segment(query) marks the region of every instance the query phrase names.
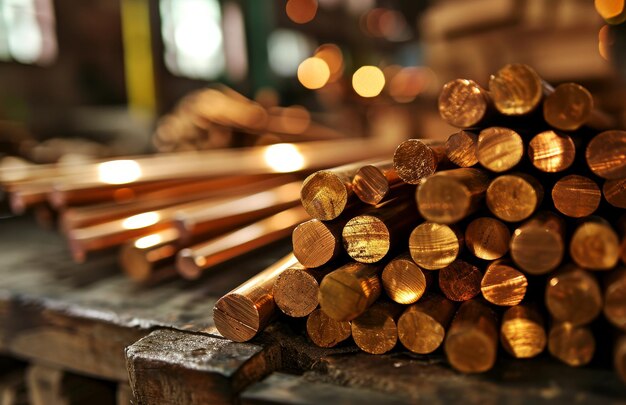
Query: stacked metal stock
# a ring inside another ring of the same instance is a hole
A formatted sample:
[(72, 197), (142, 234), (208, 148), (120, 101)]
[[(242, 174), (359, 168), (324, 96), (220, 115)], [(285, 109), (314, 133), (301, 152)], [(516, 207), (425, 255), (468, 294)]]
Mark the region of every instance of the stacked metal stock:
[(626, 221), (623, 216), (626, 205), (626, 132), (612, 129), (612, 119), (593, 108), (593, 98), (584, 87), (570, 82), (551, 88), (530, 66), (517, 64), (507, 65), (490, 78), (488, 92), (472, 80), (456, 80), (445, 84), (438, 103), (442, 119), (462, 129), (442, 143), (411, 139), (398, 145), (392, 160), (356, 164), (316, 172), (303, 181), (301, 203), (312, 219), (298, 226), (293, 233), (293, 253), (220, 299), (214, 309), (215, 324), (224, 337), (237, 341), (250, 340), (267, 325), (279, 310), (291, 317), (307, 317), (306, 329), (312, 343), (329, 348), (351, 337), (364, 352), (379, 354), (392, 350), (398, 343), (414, 353), (428, 354), (442, 346), (450, 365), (461, 372), (487, 372), (495, 363), (499, 344), (514, 358), (530, 358), (541, 354), (547, 345), (550, 354), (572, 367), (591, 363), (596, 347), (614, 347), (613, 357), (619, 374), (626, 380)]

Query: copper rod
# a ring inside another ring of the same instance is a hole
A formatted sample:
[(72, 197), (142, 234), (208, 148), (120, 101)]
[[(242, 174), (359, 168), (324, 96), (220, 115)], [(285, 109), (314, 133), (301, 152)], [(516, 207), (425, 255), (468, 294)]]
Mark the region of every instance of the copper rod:
[(255, 189), (253, 194), (242, 196), (228, 197), (214, 204), (192, 205), (178, 209), (174, 216), (175, 224), (181, 230), (183, 237), (211, 232), (213, 229), (222, 227), (226, 223), (230, 223), (234, 220), (241, 224), (244, 219), (248, 218), (247, 222), (264, 217), (299, 204), (299, 196), (300, 182), (296, 181), (259, 191)]
[(206, 271), (215, 266), (240, 255), (247, 253), (281, 239), (289, 236), (295, 227), (308, 217), (302, 208), (298, 206), (278, 213), (241, 228), (196, 245), (181, 250), (178, 254), (176, 260), (176, 268), (183, 277), (189, 279), (197, 279)]
[(437, 142), (421, 139), (410, 139), (401, 143), (396, 149), (393, 158), (393, 165), (398, 175), (405, 183), (412, 184), (419, 184), (420, 180), (435, 173), (437, 169), (446, 159), (444, 146)]
[(383, 354), (394, 348), (398, 339), (398, 333), (396, 321), (402, 312), (403, 307), (396, 303), (387, 301), (379, 301), (367, 309), (365, 312), (351, 322), (352, 336), (357, 346), (365, 352), (372, 354)]
[(512, 356), (516, 358), (530, 358), (535, 357), (541, 353), (545, 349), (547, 342), (547, 338), (543, 320), (540, 313), (533, 307), (526, 304), (513, 306), (505, 311), (503, 315), (500, 330), (500, 340), (504, 349)]
[(323, 220), (332, 220), (336, 218), (350, 206), (354, 205), (356, 197), (354, 193), (353, 179), (358, 169), (367, 163), (363, 162), (359, 162), (330, 169), (322, 170), (316, 172), (307, 177), (302, 184), (301, 191), (301, 197), (302, 205), (312, 218)]
[(585, 153), (586, 160), (589, 167), (594, 174), (606, 179), (621, 179), (626, 178), (626, 159), (623, 158), (626, 156), (626, 131), (616, 130), (608, 130), (597, 135), (588, 143)]
[(493, 304), (501, 306), (514, 306), (520, 304), (525, 297), (528, 285), (528, 281), (525, 275), (505, 261), (500, 260), (491, 263), (487, 266), (480, 285), (482, 295), (485, 299)]
[(478, 161), (484, 168), (497, 173), (506, 171), (516, 166), (521, 160), (524, 154), (524, 144), (520, 135), (515, 131), (511, 129), (502, 127), (490, 127), (482, 130), (479, 134), (476, 149), (476, 153)]
[(353, 191), (361, 201), (367, 204), (376, 205), (389, 198), (393, 191), (404, 185), (402, 181), (393, 167), (393, 162), (389, 160), (374, 163), (369, 165), (365, 165), (358, 169), (353, 179)]
[(605, 181), (602, 191), (606, 201), (613, 206), (619, 208), (626, 208), (626, 178), (621, 179), (611, 180)]
[(354, 217), (347, 222), (342, 231), (342, 239), (344, 248), (350, 257), (356, 261), (364, 263), (375, 263), (383, 259), (389, 252), (398, 250), (406, 241), (406, 236), (417, 223), (419, 218), (414, 201), (408, 198), (398, 198), (372, 208)]
[(417, 266), (411, 258), (409, 254), (405, 253), (394, 258), (385, 266), (381, 275), (382, 283), (386, 293), (389, 298), (397, 303), (406, 305), (414, 303), (420, 299), (426, 291), (432, 280), (432, 276), (430, 272), (425, 272)]
[(569, 248), (570, 255), (574, 262), (580, 266), (592, 270), (609, 270), (617, 264), (620, 254), (620, 242), (617, 234), (606, 220), (598, 217), (593, 217), (588, 219), (578, 226), (571, 237)]
[(416, 227), (411, 233), (409, 237), (409, 251), (412, 258), (418, 266), (427, 270), (437, 270), (447, 266), (456, 260), (460, 252), (463, 245), (463, 236), (457, 229), (447, 225), (430, 222), (424, 222)]
[(626, 383), (626, 338), (623, 334), (621, 337), (617, 339), (614, 350), (614, 366), (617, 373), (621, 380)]
[(497, 356), (498, 342), (498, 321), (496, 315), (486, 304), (474, 299), (463, 303), (457, 312), (447, 333), (444, 344), (444, 348), (448, 361), (453, 368), (464, 373), (478, 373), (487, 371), (493, 367)]
[(615, 127), (615, 120), (606, 114), (594, 108), (594, 102), (591, 93), (584, 87), (576, 83), (562, 83), (554, 88), (554, 91), (546, 97), (543, 103), (543, 115), (546, 122), (553, 127), (565, 131), (574, 131), (583, 126), (600, 130)]
[(552, 198), (555, 208), (564, 215), (575, 218), (579, 218), (589, 216), (598, 209), (602, 195), (598, 186), (593, 180), (587, 177), (578, 175), (568, 175), (558, 180), (553, 187), (552, 192)]
[(525, 220), (532, 215), (542, 202), (544, 194), (544, 189), (540, 182), (533, 177), (525, 173), (515, 173), (511, 174), (500, 175), (491, 182), (486, 192), (486, 202), (489, 209), (496, 217), (504, 221), (511, 222), (517, 222)]
[(217, 201), (222, 200), (226, 197), (251, 194), (295, 180), (295, 178), (287, 175), (264, 180), (260, 177), (250, 176), (244, 176), (221, 178), (189, 183), (158, 190), (140, 195), (125, 203), (112, 202), (82, 207), (72, 207), (62, 212), (61, 225), (62, 230), (77, 228), (104, 222), (114, 219), (195, 201), (213, 199)]
[(585, 326), (576, 326), (570, 323), (561, 323), (553, 326), (550, 330), (548, 337), (548, 348), (551, 355), (566, 364), (572, 367), (576, 367), (586, 365), (592, 360), (595, 350), (595, 339), (590, 329)]
[(333, 347), (346, 340), (351, 336), (351, 324), (347, 321), (337, 321), (327, 316), (322, 310), (318, 308), (308, 315), (306, 325), (307, 335), (316, 346), (326, 348)]
[(425, 295), (416, 303), (407, 307), (398, 320), (397, 325), (398, 333), (398, 337), (403, 346), (412, 352), (420, 354), (428, 354), (434, 352), (443, 342), (447, 330), (456, 311), (455, 304), (446, 298), (440, 295), (431, 293)]
[(439, 279), (439, 288), (446, 297), (452, 301), (460, 302), (469, 300), (477, 296), (481, 291), (481, 281), (483, 276), (478, 267), (464, 261), (458, 259), (450, 265), (440, 270), (438, 275)]
[(545, 304), (552, 317), (558, 322), (568, 322), (574, 325), (583, 325), (591, 322), (599, 315), (602, 310), (603, 301), (602, 294), (599, 284), (593, 276), (587, 272), (573, 265), (566, 265), (549, 278), (545, 292)]
[(276, 309), (273, 297), (273, 286), (278, 275), (298, 262), (293, 254), (289, 254), (256, 275), (218, 300), (213, 309), (213, 317), (216, 327), (221, 335), (228, 339), (239, 342), (244, 342), (250, 340), (266, 327), (274, 315)]
[(528, 144), (528, 156), (530, 161), (534, 167), (543, 172), (550, 173), (562, 172), (571, 166), (574, 162), (576, 151), (576, 147), (571, 137), (565, 134), (559, 134), (551, 130), (547, 130), (539, 133), (532, 138)]
[(291, 317), (303, 317), (307, 316), (317, 308), (319, 303), (319, 283), (327, 273), (333, 270), (332, 268), (320, 269), (308, 269), (298, 263), (279, 275), (274, 285), (274, 299), (277, 306), (282, 312)]
[(430, 221), (446, 224), (458, 222), (480, 208), (489, 184), (489, 178), (484, 171), (472, 168), (462, 168), (439, 172), (423, 180), (419, 186), (416, 195), (419, 211), (424, 218)]
[(295, 228), (292, 235), (292, 242), (294, 254), (303, 265), (307, 267), (313, 268), (322, 266), (336, 259), (343, 253), (341, 237), (341, 233), (348, 219), (345, 215), (332, 221), (321, 221), (317, 219), (312, 219), (302, 223)]
[(36, 185), (27, 184), (23, 185), (19, 185), (8, 187), (9, 201), (11, 212), (16, 215), (24, 214), (29, 209), (39, 204), (46, 203), (47, 199), (47, 193), (49, 190), (49, 186), (45, 185)]
[(180, 242), (180, 232), (174, 227), (170, 227), (130, 241), (124, 245), (120, 251), (120, 264), (125, 273), (134, 281), (142, 283), (154, 283), (175, 276), (176, 272), (173, 265), (167, 265), (173, 263), (175, 255), (181, 247)]
[(487, 91), (480, 86), (475, 81), (464, 79), (457, 79), (449, 82), (444, 85), (438, 100), (438, 107), (440, 115), (448, 124), (461, 128), (475, 127), (484, 122), (493, 110), (493, 103)]
[(526, 115), (537, 109), (546, 94), (552, 92), (552, 88), (538, 75), (536, 71), (529, 66), (524, 64), (507, 64), (491, 77), (489, 83), (489, 89), (496, 109), (505, 115), (515, 116)]
[(603, 312), (606, 318), (614, 325), (622, 330), (626, 331), (626, 268), (621, 268), (612, 272), (608, 275), (604, 290), (604, 297)]
[(330, 318), (340, 321), (351, 321), (360, 315), (377, 300), (381, 293), (382, 288), (378, 274), (382, 270), (380, 265), (375, 265), (353, 262), (345, 265), (327, 275), (321, 282), (319, 298), (321, 308)]
[(513, 260), (518, 267), (528, 273), (534, 275), (547, 273), (558, 267), (562, 260), (565, 251), (564, 232), (564, 224), (562, 219), (553, 213), (543, 211), (539, 213), (519, 226), (513, 233), (510, 246), (510, 254)]
[(496, 219), (488, 217), (480, 217), (470, 222), (465, 231), (465, 242), (469, 252), (480, 259), (487, 260), (495, 260), (500, 258), (508, 252), (511, 235), (507, 226)]
[(476, 150), (478, 140), (478, 136), (472, 132), (463, 130), (449, 136), (445, 144), (447, 158), (453, 163), (460, 167), (470, 167), (476, 165), (478, 161)]

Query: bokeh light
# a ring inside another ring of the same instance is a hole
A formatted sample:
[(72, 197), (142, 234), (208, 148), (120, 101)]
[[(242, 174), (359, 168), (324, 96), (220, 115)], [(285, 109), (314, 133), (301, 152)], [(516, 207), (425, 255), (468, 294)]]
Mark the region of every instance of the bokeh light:
[(612, 34), (608, 25), (604, 25), (599, 31), (598, 40), (599, 40), (598, 44), (599, 52), (602, 58), (608, 61), (612, 60), (611, 59), (611, 50), (613, 43), (614, 45), (615, 40)]
[(595, 0), (594, 4), (596, 9), (600, 16), (610, 24), (620, 24), (626, 20), (626, 0)]
[(337, 45), (333, 44), (324, 44), (316, 49), (314, 56), (321, 59), (325, 61), (328, 66), (330, 72), (330, 76), (329, 81), (334, 81), (338, 79), (341, 75), (343, 71), (344, 65), (342, 51)]
[(141, 177), (142, 173), (141, 168), (138, 163), (132, 160), (118, 160), (114, 161), (110, 161), (101, 163), (98, 166), (98, 177), (101, 182), (109, 184), (123, 184), (135, 181)]
[(160, 219), (160, 215), (156, 212), (147, 212), (139, 214), (126, 218), (122, 223), (123, 228), (128, 229), (138, 229), (147, 227), (156, 224)]
[(313, 20), (317, 12), (318, 5), (316, 0), (288, 0), (286, 6), (286, 12), (288, 17), (294, 22), (299, 24), (303, 24), (309, 22)]
[(363, 97), (369, 98), (379, 95), (385, 84), (385, 78), (383, 72), (377, 66), (362, 66), (353, 74), (352, 81), (352, 85), (356, 93)]
[(308, 58), (301, 62), (297, 71), (297, 76), (301, 84), (308, 89), (318, 89), (324, 86), (328, 82), (330, 75), (329, 67), (323, 59), (315, 57)]
[(304, 158), (296, 146), (291, 144), (282, 143), (284, 144), (276, 144), (268, 146), (264, 154), (264, 158), (267, 165), (278, 172), (291, 172), (299, 170), (303, 168), (305, 164)]

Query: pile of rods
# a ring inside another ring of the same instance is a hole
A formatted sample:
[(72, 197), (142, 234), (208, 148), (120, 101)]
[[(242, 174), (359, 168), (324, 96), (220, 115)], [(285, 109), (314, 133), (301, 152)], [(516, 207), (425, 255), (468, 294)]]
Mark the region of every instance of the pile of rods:
[(445, 85), (438, 102), (443, 120), (462, 129), (441, 143), (410, 138), (398, 146), (392, 160), (360, 163), (315, 172), (304, 180), (301, 190), (301, 205), (312, 218), (296, 227), (292, 234), (293, 252), (220, 299), (214, 307), (214, 321), (221, 335), (234, 341), (248, 341), (262, 331), (280, 311), (291, 318), (306, 318), (306, 335), (316, 346), (331, 347), (351, 338), (362, 351), (373, 354), (387, 353), (399, 344), (413, 353), (428, 354), (442, 349), (453, 369), (466, 373), (484, 372), (494, 367), (500, 344), (507, 354), (516, 358), (533, 358), (547, 349), (551, 355), (569, 366), (583, 366), (599, 356), (602, 348), (612, 347), (616, 371), (626, 381), (626, 217), (626, 131), (614, 130), (611, 118), (593, 108), (592, 94), (574, 82), (551, 87), (529, 66), (511, 63), (490, 78), (488, 91), (471, 80), (455, 80)]
[(179, 275), (188, 279), (197, 279), (208, 270), (228, 260), (289, 236), (297, 225), (310, 218), (300, 204), (300, 187), (303, 178), (314, 170), (355, 160), (370, 158), (383, 151), (390, 153), (395, 146), (392, 142), (372, 138), (317, 141), (195, 152), (183, 152), (70, 165), (36, 165), (19, 162), (0, 171), (0, 182), (15, 215), (33, 210), (52, 224), (56, 223), (67, 239), (72, 256), (78, 263), (99, 252), (119, 248), (119, 259), (122, 269), (135, 281), (150, 284)]

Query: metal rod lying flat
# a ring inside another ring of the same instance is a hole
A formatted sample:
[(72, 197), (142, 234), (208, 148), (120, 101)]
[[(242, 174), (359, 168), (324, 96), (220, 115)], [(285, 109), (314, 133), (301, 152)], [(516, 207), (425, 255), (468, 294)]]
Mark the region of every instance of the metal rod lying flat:
[(458, 302), (467, 301), (477, 296), (481, 291), (481, 281), (483, 277), (482, 273), (476, 266), (461, 260), (457, 260), (448, 266), (440, 270), (438, 275), (439, 279), (439, 286), (443, 294), (450, 300)]
[(592, 321), (599, 315), (602, 310), (603, 302), (601, 289), (595, 278), (588, 272), (573, 265), (568, 265), (562, 268), (549, 278), (545, 292), (545, 303), (548, 310), (552, 317), (558, 322), (566, 322), (576, 325), (581, 325), (586, 324)]
[(520, 135), (512, 129), (501, 127), (490, 127), (482, 130), (479, 134), (476, 149), (476, 153), (478, 161), (484, 168), (494, 172), (504, 172), (516, 166), (521, 160), (524, 154), (524, 144)]
[(322, 310), (318, 308), (308, 315), (306, 325), (307, 335), (315, 345), (319, 347), (330, 348), (347, 339), (351, 336), (351, 323), (347, 321), (337, 321), (327, 316)]
[(510, 246), (510, 253), (513, 260), (517, 266), (526, 272), (534, 275), (547, 273), (558, 267), (562, 260), (565, 251), (564, 232), (564, 224), (562, 219), (553, 213), (542, 211), (519, 226), (513, 233)]
[(419, 211), (425, 219), (438, 223), (449, 224), (457, 222), (479, 209), (484, 198), (489, 182), (488, 175), (482, 170), (471, 168), (461, 168), (450, 170), (442, 171), (430, 176), (422, 181), (418, 188), (416, 195)]
[(440, 94), (438, 101), (438, 107), (440, 115), (448, 124), (462, 128), (476, 127), (483, 123), (487, 118), (493, 114), (493, 103), (487, 91), (471, 80), (461, 79), (456, 79), (445, 84)]
[(527, 304), (522, 305), (517, 305), (507, 309), (503, 315), (500, 331), (500, 339), (503, 347), (509, 354), (516, 358), (531, 358), (537, 356), (545, 349), (547, 342), (547, 338), (543, 320), (539, 312), (533, 307)]
[(327, 273), (335, 269), (332, 268), (318, 269), (307, 269), (300, 264), (296, 264), (279, 275), (274, 285), (274, 299), (278, 308), (287, 315), (293, 317), (303, 317), (307, 316), (315, 310), (319, 304), (319, 283)]
[(563, 171), (570, 167), (574, 162), (576, 151), (576, 147), (571, 137), (565, 134), (558, 134), (551, 130), (547, 130), (539, 133), (532, 138), (528, 144), (528, 156), (534, 167), (543, 172), (550, 173), (554, 173)]
[(402, 312), (403, 307), (394, 302), (384, 301), (379, 301), (373, 305), (351, 322), (352, 336), (357, 346), (362, 350), (371, 354), (383, 354), (394, 348), (398, 339), (398, 333), (396, 321)]
[(465, 231), (465, 242), (468, 249), (473, 255), (480, 259), (487, 260), (495, 260), (500, 258), (508, 252), (511, 235), (507, 226), (496, 219), (488, 217), (481, 217), (472, 221), (467, 227)]
[(340, 321), (351, 321), (360, 315), (377, 300), (381, 293), (382, 288), (378, 274), (382, 269), (381, 265), (373, 265), (354, 262), (345, 265), (325, 276), (320, 285), (320, 292), (319, 299), (321, 308), (330, 318)]
[(551, 355), (569, 366), (574, 367), (585, 365), (591, 361), (594, 355), (596, 342), (591, 330), (585, 326), (576, 326), (570, 323), (560, 323), (553, 326), (550, 330), (548, 337), (548, 348)]
[(587, 220), (578, 226), (571, 237), (569, 248), (570, 255), (574, 262), (580, 266), (592, 270), (609, 270), (617, 264), (620, 254), (620, 242), (617, 234), (606, 220), (598, 217), (594, 217)]
[(529, 174), (522, 173), (500, 175), (490, 183), (486, 193), (486, 202), (489, 209), (496, 217), (504, 221), (511, 222), (518, 222), (526, 219), (532, 215), (542, 202), (544, 194), (544, 189), (540, 182)]
[(525, 297), (528, 285), (528, 281), (525, 275), (505, 261), (500, 260), (490, 263), (487, 267), (482, 279), (480, 288), (482, 294), (485, 299), (493, 304), (503, 306), (514, 306), (519, 304)]
[(589, 167), (594, 174), (606, 179), (622, 179), (626, 178), (626, 159), (623, 158), (626, 156), (626, 131), (618, 130), (608, 130), (597, 135), (588, 143), (585, 153), (586, 160)]
[(448, 361), (452, 367), (461, 372), (468, 373), (486, 372), (494, 366), (497, 355), (498, 343), (498, 321), (495, 313), (485, 303), (475, 299), (463, 303), (457, 312), (447, 333), (444, 344), (444, 348)]
[(563, 214), (570, 217), (577, 218), (585, 217), (590, 215), (598, 209), (602, 195), (598, 186), (594, 181), (587, 177), (578, 175), (568, 175), (558, 180), (553, 187), (551, 195), (556, 209)]
[(489, 89), (496, 109), (505, 115), (515, 116), (526, 115), (532, 112), (538, 108), (544, 96), (553, 91), (550, 85), (543, 81), (536, 71), (529, 66), (524, 64), (507, 64), (494, 75), (491, 76), (489, 83)]
[(562, 83), (554, 88), (554, 91), (546, 97), (543, 103), (543, 116), (547, 123), (553, 127), (561, 130), (570, 131), (574, 131), (584, 126), (599, 130), (607, 129), (615, 126), (615, 120), (606, 114), (594, 108), (593, 98), (590, 92), (584, 87), (576, 83)]
[(321, 221), (317, 219), (312, 219), (297, 226), (292, 233), (292, 242), (294, 254), (303, 265), (310, 268), (320, 267), (333, 261), (343, 254), (341, 235), (344, 226), (349, 218), (345, 215), (332, 221)]
[(455, 304), (443, 296), (436, 294), (426, 294), (416, 303), (407, 307), (398, 320), (397, 325), (398, 333), (398, 337), (404, 347), (415, 353), (422, 354), (426, 354), (434, 352), (443, 342), (446, 332), (456, 311)]
[(404, 191), (406, 184), (402, 181), (393, 167), (393, 161), (387, 160), (363, 166), (358, 169), (353, 179), (353, 191), (361, 201), (367, 204), (376, 205), (389, 198), (398, 194), (398, 191)]
[(278, 275), (297, 263), (295, 256), (289, 254), (219, 299), (213, 309), (213, 317), (216, 327), (222, 336), (234, 341), (243, 342), (250, 340), (268, 325), (275, 313), (276, 308), (273, 298), (273, 286)]
[(626, 178), (621, 179), (611, 180), (604, 181), (603, 189), (603, 194), (607, 202), (612, 205), (619, 208), (626, 208)]
[(198, 279), (202, 273), (214, 266), (242, 254), (247, 253), (281, 239), (290, 235), (294, 228), (308, 217), (303, 208), (298, 206), (278, 213), (231, 232), (217, 237), (206, 242), (183, 249), (177, 255), (176, 264), (177, 270), (186, 279)]
[(478, 140), (478, 135), (469, 131), (463, 130), (449, 136), (445, 144), (447, 158), (453, 163), (460, 167), (470, 167), (475, 165), (479, 162), (476, 153), (476, 148)]
[(425, 272), (417, 266), (411, 258), (409, 254), (403, 253), (390, 261), (384, 268), (381, 277), (384, 289), (388, 297), (397, 303), (406, 305), (414, 303), (420, 299), (426, 291), (433, 280), (430, 272)]
[(410, 139), (401, 143), (396, 149), (393, 158), (393, 165), (398, 175), (405, 183), (412, 184), (419, 184), (422, 179), (431, 175), (446, 162), (445, 150), (443, 145), (437, 142), (423, 139)]
[(622, 330), (626, 331), (626, 268), (621, 268), (607, 275), (604, 292), (604, 300), (603, 311), (606, 318), (614, 325)]
[(120, 264), (123, 270), (132, 280), (142, 283), (154, 283), (177, 275), (173, 264), (176, 254), (185, 245), (181, 245), (180, 238), (180, 232), (174, 227), (170, 227), (163, 230), (146, 235), (130, 241), (123, 245), (119, 255)]
[(409, 237), (409, 251), (416, 264), (422, 268), (429, 270), (436, 270), (444, 268), (456, 260), (463, 246), (463, 235), (455, 228), (447, 225), (439, 224), (432, 222), (424, 222), (416, 227), (411, 233)]

